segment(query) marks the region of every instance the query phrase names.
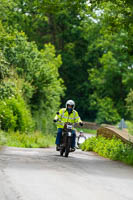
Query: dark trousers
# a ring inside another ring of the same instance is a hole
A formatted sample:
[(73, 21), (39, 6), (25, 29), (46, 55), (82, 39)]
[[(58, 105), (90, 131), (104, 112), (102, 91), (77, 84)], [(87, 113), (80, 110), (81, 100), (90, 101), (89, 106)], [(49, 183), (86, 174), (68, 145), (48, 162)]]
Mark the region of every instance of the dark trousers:
[[(56, 140), (56, 144), (59, 145), (61, 140), (62, 132), (62, 128), (58, 128)], [(75, 130), (72, 130), (72, 146), (70, 147), (74, 148), (75, 147), (76, 135)]]

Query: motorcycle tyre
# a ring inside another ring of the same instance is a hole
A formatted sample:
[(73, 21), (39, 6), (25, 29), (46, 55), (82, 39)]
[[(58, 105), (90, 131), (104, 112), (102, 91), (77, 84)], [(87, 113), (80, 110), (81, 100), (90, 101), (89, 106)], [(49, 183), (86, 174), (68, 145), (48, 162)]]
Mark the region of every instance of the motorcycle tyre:
[(68, 157), (70, 150), (71, 142), (71, 138), (68, 138), (68, 142), (65, 150), (65, 157)]
[(63, 155), (65, 151), (65, 149), (63, 147), (60, 151), (60, 156), (64, 156)]

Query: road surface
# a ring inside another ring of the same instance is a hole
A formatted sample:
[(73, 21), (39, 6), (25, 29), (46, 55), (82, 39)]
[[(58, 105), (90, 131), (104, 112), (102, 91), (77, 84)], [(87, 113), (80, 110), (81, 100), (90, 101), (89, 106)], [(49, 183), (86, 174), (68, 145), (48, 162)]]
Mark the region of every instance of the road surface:
[(2, 151), (0, 151), (0, 200), (69, 200), (85, 200), (83, 199), (92, 200), (133, 200), (133, 168), (124, 164), (119, 162), (113, 161), (100, 157), (96, 154), (92, 152), (83, 152), (79, 150), (71, 154), (69, 158), (60, 157), (58, 152), (55, 151), (55, 148), (43, 149), (32, 149), (14, 148), (4, 147)]

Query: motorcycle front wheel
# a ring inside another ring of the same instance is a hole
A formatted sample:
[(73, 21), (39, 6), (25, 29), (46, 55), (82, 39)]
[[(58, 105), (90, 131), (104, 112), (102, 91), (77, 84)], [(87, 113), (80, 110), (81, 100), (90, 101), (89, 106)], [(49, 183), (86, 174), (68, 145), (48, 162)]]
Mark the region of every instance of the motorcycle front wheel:
[(60, 152), (60, 156), (64, 156), (63, 155), (65, 151), (65, 148), (63, 148), (65, 147), (61, 148)]
[(65, 157), (68, 157), (70, 150), (70, 148), (66, 148), (65, 153)]
[(68, 157), (70, 151), (71, 143), (71, 138), (69, 136), (68, 140), (65, 150), (65, 157)]

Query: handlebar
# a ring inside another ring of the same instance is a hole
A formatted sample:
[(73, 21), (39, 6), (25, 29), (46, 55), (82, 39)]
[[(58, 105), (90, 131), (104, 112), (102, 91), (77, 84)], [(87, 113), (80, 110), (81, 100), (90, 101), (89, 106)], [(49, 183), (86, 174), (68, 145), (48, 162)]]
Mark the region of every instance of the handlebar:
[[(69, 123), (71, 122), (64, 122), (64, 126), (68, 125), (72, 125), (73, 126), (78, 125), (83, 126), (83, 122)], [(55, 119), (52, 121), (56, 123), (58, 120), (59, 119)], [(63, 122), (62, 121), (62, 123), (63, 123)]]

